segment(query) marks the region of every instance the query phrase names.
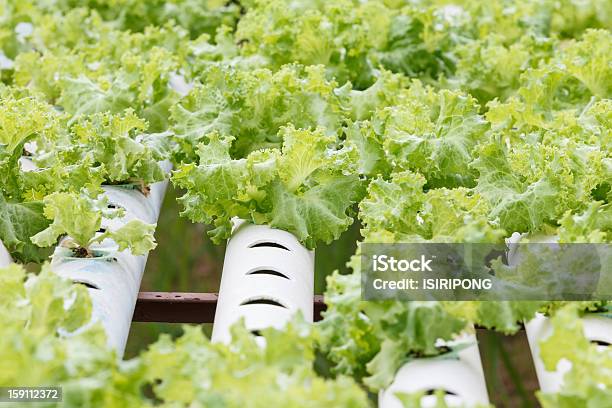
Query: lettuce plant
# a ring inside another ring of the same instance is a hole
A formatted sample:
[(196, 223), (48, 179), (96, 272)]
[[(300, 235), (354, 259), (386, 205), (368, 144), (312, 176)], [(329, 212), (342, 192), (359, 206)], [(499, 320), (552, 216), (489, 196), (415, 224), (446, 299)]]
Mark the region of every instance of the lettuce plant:
[(110, 218), (123, 216), (122, 209), (108, 209), (108, 201), (103, 198), (91, 198), (84, 194), (79, 195), (75, 193), (54, 193), (44, 197), (44, 216), (53, 221), (48, 227), (32, 237), (32, 242), (39, 246), (50, 246), (55, 244), (61, 235), (69, 236), (61, 242), (62, 246), (72, 249), (74, 255), (78, 257), (90, 257), (95, 256), (92, 245), (111, 238), (118, 246), (119, 251), (129, 249), (135, 255), (144, 255), (156, 246), (153, 236), (155, 225), (146, 223), (140, 220), (131, 220), (118, 229), (105, 228), (101, 230), (103, 216)]

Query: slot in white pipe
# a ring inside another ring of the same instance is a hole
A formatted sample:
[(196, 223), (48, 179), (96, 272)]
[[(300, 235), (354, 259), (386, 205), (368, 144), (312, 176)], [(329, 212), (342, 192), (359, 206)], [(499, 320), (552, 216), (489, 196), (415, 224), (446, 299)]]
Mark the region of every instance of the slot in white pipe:
[(246, 327), (250, 330), (254, 331), (270, 327), (281, 328), (296, 313), (300, 310), (306, 321), (313, 322), (314, 262), (314, 252), (306, 249), (291, 233), (261, 225), (255, 225), (239, 220), (227, 245), (211, 341), (231, 342), (230, 327), (240, 319), (244, 318)]
[(12, 258), (1, 240), (0, 243), (0, 268), (2, 268), (6, 267), (13, 262)]
[[(411, 393), (441, 390), (445, 392), (444, 400), (448, 406), (467, 407), (479, 405), (488, 405), (489, 401), (484, 374), (475, 335), (466, 335), (448, 345), (471, 344), (458, 352), (458, 358), (448, 359), (440, 357), (416, 359), (405, 364), (398, 370), (392, 383), (389, 387), (379, 393), (379, 408), (403, 408), (402, 404), (395, 394), (400, 393)], [(421, 407), (436, 407), (437, 395), (424, 395), (421, 399)]]
[[(52, 260), (53, 270), (59, 275), (87, 285), (92, 301), (92, 318), (90, 325), (100, 321), (107, 334), (109, 345), (117, 350), (118, 356), (123, 354), (127, 340), (139, 289), (148, 255), (138, 256), (133, 255), (127, 250), (119, 252), (116, 243), (109, 239), (92, 246), (92, 250), (102, 256), (93, 258), (72, 258), (69, 250), (60, 246), (56, 248)], [(152, 184), (150, 194), (146, 196), (136, 189), (125, 186), (103, 186), (104, 191), (110, 203), (121, 207), (126, 211), (123, 218), (103, 219), (102, 228), (118, 228), (133, 219), (139, 219), (148, 223), (156, 223), (167, 185), (167, 180)], [(164, 163), (165, 170), (170, 171), (170, 163)]]

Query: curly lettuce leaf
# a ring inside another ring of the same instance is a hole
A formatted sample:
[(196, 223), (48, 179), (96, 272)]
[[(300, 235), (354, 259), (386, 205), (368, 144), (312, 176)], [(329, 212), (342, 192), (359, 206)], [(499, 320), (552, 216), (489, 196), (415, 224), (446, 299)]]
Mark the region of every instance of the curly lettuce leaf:
[(77, 118), (82, 115), (101, 113), (118, 113), (129, 108), (135, 108), (139, 114), (150, 122), (152, 131), (164, 131), (168, 125), (169, 108), (178, 100), (178, 94), (169, 86), (170, 74), (178, 68), (175, 58), (169, 51), (155, 47), (146, 58), (127, 53), (122, 58), (126, 67), (122, 67), (106, 77), (92, 79), (82, 74), (76, 77), (67, 75), (60, 80), (61, 93), (58, 103), (68, 112)]
[(588, 243), (609, 242), (612, 231), (612, 208), (610, 204), (603, 204), (600, 202), (592, 202), (582, 213), (573, 213), (568, 210), (560, 220), (560, 226), (558, 230), (559, 242), (579, 242)]
[(186, 33), (171, 23), (158, 27), (150, 27), (142, 33), (122, 32), (111, 23), (105, 22), (94, 12), (83, 9), (76, 9), (56, 18), (43, 18), (34, 25), (32, 38), (34, 50), (18, 55), (15, 61), (15, 83), (42, 92), (50, 102), (59, 104), (64, 110), (72, 115), (82, 115), (103, 112), (117, 113), (130, 107), (149, 122), (151, 131), (160, 132), (167, 129), (170, 106), (180, 98), (171, 85), (171, 78), (179, 71), (179, 62), (184, 62), (188, 52)]
[[(71, 166), (81, 167), (82, 163), (88, 163), (91, 169), (86, 172), (91, 174), (93, 180), (101, 177), (106, 183), (113, 184), (137, 183), (146, 185), (165, 179), (165, 172), (159, 163), (168, 158), (170, 148), (169, 143), (170, 136), (166, 133), (156, 134), (146, 134), (147, 122), (136, 115), (133, 110), (129, 109), (119, 114), (102, 113), (81, 117), (68, 127), (69, 134), (58, 142), (41, 146), (35, 162), (40, 166), (51, 168), (56, 167), (63, 168)], [(92, 176), (99, 172), (96, 178)]]
[(14, 202), (8, 201), (0, 192), (0, 240), (15, 259), (24, 262), (30, 262), (28, 261), (40, 262), (48, 255), (48, 251), (42, 250), (35, 245), (30, 240), (31, 237), (47, 228), (49, 224), (43, 213), (43, 203), (38, 201), (28, 202)]
[(415, 81), (400, 104), (380, 110), (375, 118), (382, 134), (383, 144), (387, 159), (397, 169), (418, 171), (426, 177), (430, 187), (452, 187), (473, 185), (475, 174), (469, 166), (475, 155), (475, 145), (483, 139), (489, 125), (479, 113), (479, 104), (471, 96), (456, 92), (444, 90), (438, 92)]
[(450, 75), (454, 70), (454, 49), (461, 44), (467, 42), (472, 36), (468, 27), (472, 23), (470, 14), (460, 6), (438, 7), (434, 6), (424, 7), (407, 6), (398, 13), (394, 15), (390, 21), (387, 38), (383, 45), (372, 52), (372, 59), (393, 72), (400, 72), (412, 78), (434, 79), (442, 75)]
[(401, 75), (393, 74), (388, 71), (383, 70), (379, 73), (377, 73), (375, 82), (370, 86), (363, 90), (353, 89), (353, 85), (349, 82), (345, 83), (342, 87), (336, 89), (334, 93), (339, 96), (344, 111), (348, 113), (349, 118), (354, 121), (366, 120), (372, 117), (377, 110), (387, 106), (394, 105), (402, 101), (404, 96), (403, 90), (407, 85), (407, 79)]
[(242, 44), (241, 53), (246, 56), (259, 55), (263, 56), (270, 67), (276, 69), (284, 64), (297, 62), (306, 65), (325, 65), (328, 77), (337, 79), (341, 84), (349, 80), (360, 89), (370, 86), (374, 81), (374, 69), (378, 64), (372, 62), (368, 56), (369, 50), (385, 43), (391, 17), (395, 12), (379, 2), (362, 2), (344, 1), (324, 2), (275, 0), (273, 1), (255, 1), (238, 23), (236, 33), (236, 40)]
[(608, 62), (608, 56), (612, 51), (610, 32), (605, 30), (588, 30), (580, 41), (573, 40), (558, 50), (548, 63), (528, 70), (521, 76), (520, 87), (512, 97), (502, 102), (496, 100), (489, 103), (487, 117), (492, 123), (493, 129), (503, 129), (520, 134), (540, 128), (549, 128), (559, 115), (566, 111), (577, 116), (593, 102), (612, 95), (612, 75)]
[(156, 244), (153, 236), (156, 226), (155, 224), (148, 224), (136, 219), (128, 222), (116, 230), (108, 230), (95, 239), (101, 242), (103, 239), (110, 238), (118, 245), (118, 250), (122, 251), (128, 248), (133, 255), (144, 255), (155, 248)]
[(172, 118), (175, 124), (173, 128), (181, 147), (181, 155), (191, 159), (198, 143), (205, 141), (208, 133), (217, 132), (224, 136), (231, 136), (236, 139), (232, 151), (233, 157), (244, 157), (254, 150), (270, 147), (279, 147), (283, 141), (278, 135), (279, 128), (291, 124), (297, 128), (312, 129), (319, 127), (323, 128), (327, 134), (334, 134), (341, 124), (341, 108), (337, 97), (334, 93), (335, 83), (327, 81), (323, 75), (322, 67), (305, 67), (294, 65), (288, 65), (275, 72), (266, 69), (246, 70), (232, 68), (222, 69), (218, 67), (212, 67), (202, 76), (202, 84), (197, 86), (178, 104), (172, 110)]
[(125, 31), (140, 32), (145, 31), (151, 27), (164, 25), (168, 21), (173, 20), (180, 26), (189, 31), (192, 37), (196, 37), (202, 34), (214, 35), (216, 28), (222, 25), (233, 25), (239, 16), (240, 8), (237, 4), (216, 0), (207, 0), (203, 1), (193, 0), (150, 0), (144, 5), (138, 0), (123, 0), (118, 4), (113, 0), (79, 0), (54, 2), (49, 5), (41, 4), (41, 6), (53, 11), (60, 9), (66, 11), (74, 7), (85, 7), (95, 11), (105, 20), (111, 22), (120, 29)]
[(0, 89), (0, 101), (2, 108), (0, 111), (0, 144), (6, 145), (6, 150), (11, 151), (29, 138), (34, 137), (46, 138), (51, 140), (55, 139), (60, 131), (60, 122), (62, 115), (50, 105), (41, 100), (38, 96), (30, 95), (26, 92), (21, 92), (17, 90), (6, 89)]
[(592, 198), (591, 191), (607, 179), (602, 160), (602, 152), (596, 148), (584, 148), (580, 145), (570, 141), (564, 147), (543, 143), (509, 143), (510, 147), (505, 147), (498, 138), (494, 137), (491, 141), (480, 146), (477, 158), (472, 162), (472, 166), (479, 172), (478, 183), (474, 190), (490, 201), (491, 209), (490, 219), (499, 221), (501, 227), (508, 231), (533, 232), (542, 229), (548, 224), (554, 225), (567, 210), (581, 210)]
[(195, 221), (215, 224), (215, 229), (209, 232), (215, 243), (228, 238), (231, 232), (231, 218), (237, 217), (283, 229), (291, 232), (308, 247), (313, 248), (318, 241), (330, 242), (338, 237), (352, 222), (350, 206), (359, 199), (361, 182), (353, 172), (357, 162), (356, 151), (349, 147), (337, 148), (335, 137), (326, 135), (322, 130), (309, 131), (287, 127), (281, 129), (280, 135), (283, 142), (282, 150), (274, 149), (255, 151), (243, 159), (232, 159), (230, 152), (233, 140), (215, 133), (207, 134), (208, 144), (200, 144), (198, 151), (200, 158), (199, 165), (187, 164), (180, 167), (172, 177), (173, 182), (188, 191), (180, 200), (185, 207), (184, 214)]
[(359, 158), (358, 171), (360, 175), (371, 177), (388, 174), (392, 170), (392, 165), (387, 161), (382, 144), (382, 139), (371, 122), (366, 120), (353, 122), (349, 120), (343, 130), (345, 139), (353, 145), (359, 152)]
[(184, 327), (185, 334), (173, 342), (165, 334), (143, 354), (142, 358), (147, 370), (146, 375), (148, 380), (154, 383), (153, 390), (158, 398), (185, 406), (197, 401), (203, 405), (220, 404), (230, 406), (243, 405), (254, 398), (262, 405), (300, 407), (307, 401), (320, 406), (334, 405), (364, 407), (369, 406), (364, 392), (356, 384), (346, 377), (339, 377), (333, 380), (320, 378), (315, 374), (312, 363), (314, 359), (313, 339), (310, 328), (302, 321), (295, 320), (286, 325), (283, 330), (267, 329), (261, 331), (262, 339), (267, 344), (263, 348), (257, 343), (255, 337), (239, 323), (232, 328), (232, 344), (212, 343), (204, 336), (200, 327)]
[(324, 379), (316, 374), (313, 366), (315, 331), (302, 320), (295, 319), (282, 330), (268, 329), (260, 331), (265, 347), (239, 322), (233, 329), (232, 344), (211, 343), (204, 335), (200, 327), (183, 327), (184, 334), (174, 341), (164, 335), (138, 356), (129, 360), (121, 360), (107, 344), (105, 332), (99, 324), (90, 325), (92, 305), (87, 288), (57, 275), (45, 264), (38, 275), (26, 274), (23, 266), (14, 265), (0, 270), (0, 292), (7, 295), (0, 298), (0, 317), (3, 323), (3, 335), (0, 339), (0, 384), (6, 386), (17, 383), (26, 386), (44, 386), (51, 383), (62, 387), (63, 404), (69, 408), (86, 405), (116, 407), (132, 406), (151, 407), (160, 403), (180, 406), (220, 404), (238, 406), (253, 401), (253, 395), (264, 404), (300, 407), (306, 400), (322, 406), (339, 404), (343, 406), (368, 407), (368, 400), (364, 391), (348, 378)]
[[(133, 406), (149, 406), (148, 399), (141, 395), (140, 387), (145, 383), (140, 363), (135, 360), (121, 362), (114, 351), (108, 347), (105, 333), (100, 325), (87, 326), (90, 321), (92, 305), (86, 286), (76, 285), (70, 280), (60, 277), (51, 271), (49, 265), (43, 265), (40, 274), (26, 274), (22, 266), (13, 265), (7, 269), (0, 269), (0, 292), (4, 294), (0, 300), (0, 317), (3, 323), (3, 335), (0, 341), (0, 384), (6, 386), (17, 383), (33, 387), (54, 384), (62, 387), (63, 405), (70, 407), (101, 404), (110, 407)], [(30, 367), (39, 367), (35, 371)]]
[(456, 50), (456, 69), (453, 74), (447, 77), (440, 78), (439, 83), (443, 88), (458, 89), (468, 93), (477, 99), (482, 104), (496, 98), (503, 101), (514, 94), (521, 85), (520, 79), (522, 74), (531, 68), (536, 68), (541, 61), (545, 61), (553, 55), (553, 41), (547, 37), (528, 34), (523, 36), (517, 41), (506, 44), (502, 35), (492, 35), (458, 46)]
[(491, 209), (482, 196), (466, 188), (447, 189), (443, 188), (424, 191), (426, 180), (421, 174), (405, 171), (392, 174), (390, 180), (379, 178), (375, 179), (369, 184), (367, 196), (361, 201), (359, 216), (364, 226), (362, 233), (366, 240), (373, 242), (420, 242), (428, 239), (434, 242), (499, 242), (506, 233), (487, 220)]
[(69, 235), (76, 245), (84, 248), (88, 247), (92, 239), (101, 226), (102, 214), (95, 201), (84, 196), (80, 196), (75, 193), (54, 193), (44, 198), (44, 214), (46, 218), (52, 221), (48, 228), (44, 230), (32, 237), (32, 242), (37, 245), (43, 247), (54, 245), (60, 236), (64, 234)]
[(149, 184), (164, 179), (164, 172), (158, 163), (165, 158), (158, 149), (152, 149), (142, 142), (141, 134), (147, 127), (147, 123), (135, 115), (132, 110), (127, 110), (121, 115), (112, 115), (106, 114), (96, 115), (76, 123), (72, 128), (77, 139), (82, 145), (77, 148), (82, 151), (81, 156), (92, 154), (95, 160), (106, 168), (107, 179), (112, 182), (137, 181)]
[(612, 33), (608, 30), (587, 30), (579, 40), (573, 40), (562, 49), (559, 58), (567, 72), (576, 78), (584, 84), (594, 96), (601, 98), (609, 98), (612, 94), (612, 68), (609, 63), (609, 56), (612, 51)]
[(61, 244), (73, 249), (82, 248), (90, 255), (91, 245), (109, 238), (115, 241), (119, 251), (129, 249), (135, 255), (143, 255), (156, 247), (153, 235), (156, 225), (144, 223), (140, 220), (131, 220), (124, 225), (117, 229), (104, 228), (104, 232), (98, 234), (104, 218), (122, 217), (124, 212), (120, 209), (108, 209), (108, 201), (103, 198), (91, 198), (85, 193), (61, 193), (57, 192), (44, 197), (44, 216), (52, 221), (48, 227), (31, 238), (32, 243), (42, 247), (54, 245), (60, 236), (67, 235), (67, 239)]

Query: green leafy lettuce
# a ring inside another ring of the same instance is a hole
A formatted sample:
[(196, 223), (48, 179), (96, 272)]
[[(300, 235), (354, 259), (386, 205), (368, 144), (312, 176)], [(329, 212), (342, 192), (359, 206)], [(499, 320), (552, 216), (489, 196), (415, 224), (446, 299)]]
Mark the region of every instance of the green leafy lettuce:
[(89, 198), (86, 193), (81, 194), (56, 192), (44, 197), (44, 216), (52, 221), (48, 227), (31, 238), (32, 242), (41, 247), (54, 245), (60, 236), (68, 234), (68, 238), (62, 241), (62, 245), (73, 249), (77, 256), (93, 256), (91, 246), (106, 239), (112, 239), (118, 246), (119, 251), (129, 248), (134, 255), (144, 255), (156, 247), (153, 235), (155, 225), (146, 223), (137, 219), (131, 220), (117, 229), (104, 228), (104, 232), (98, 233), (102, 226), (103, 216), (110, 218), (123, 216), (123, 211), (119, 209), (108, 209), (108, 200), (103, 197), (97, 199)]
[(313, 369), (315, 332), (303, 320), (295, 319), (282, 331), (271, 329), (261, 330), (264, 348), (240, 322), (233, 329), (232, 344), (211, 343), (204, 335), (200, 327), (183, 327), (184, 334), (174, 341), (168, 336), (163, 336), (138, 356), (130, 360), (122, 360), (107, 346), (105, 333), (99, 324), (89, 325), (92, 305), (86, 287), (55, 275), (46, 264), (38, 275), (26, 274), (22, 267), (13, 265), (0, 271), (0, 317), (3, 323), (3, 334), (0, 339), (0, 386), (47, 386), (51, 384), (62, 387), (62, 405), (68, 407), (94, 406), (119, 407), (131, 406), (148, 407), (163, 405), (179, 407), (215, 405), (235, 407), (251, 404), (258, 406), (280, 405), (300, 408), (305, 400), (316, 406), (335, 405), (357, 407), (369, 407), (365, 393), (350, 378), (325, 379), (318, 376)]
[(352, 204), (360, 198), (361, 184), (358, 176), (354, 174), (357, 152), (350, 145), (340, 146), (335, 137), (326, 135), (322, 130), (299, 130), (289, 126), (281, 129), (280, 133), (283, 143), (282, 149), (265, 149), (252, 152), (245, 158), (233, 160), (230, 154), (233, 138), (214, 133), (207, 134), (208, 143), (198, 146), (199, 164), (185, 164), (174, 172), (172, 179), (176, 185), (188, 191), (180, 200), (185, 207), (184, 214), (195, 221), (215, 224), (215, 228), (209, 232), (215, 243), (230, 237), (232, 226), (232, 218), (237, 217), (291, 232), (308, 247), (313, 248), (318, 241), (329, 242), (337, 238), (354, 220), (349, 216)]

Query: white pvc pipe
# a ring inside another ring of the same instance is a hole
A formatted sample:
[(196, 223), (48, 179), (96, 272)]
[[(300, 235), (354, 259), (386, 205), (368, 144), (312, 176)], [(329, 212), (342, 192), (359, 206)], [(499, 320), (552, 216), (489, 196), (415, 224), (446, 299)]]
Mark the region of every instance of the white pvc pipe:
[[(559, 391), (562, 387), (564, 374), (571, 369), (571, 363), (567, 360), (562, 359), (558, 364), (555, 371), (547, 371), (540, 356), (540, 351), (539, 342), (550, 336), (553, 330), (552, 325), (549, 318), (538, 312), (535, 317), (525, 324), (526, 333), (536, 372), (541, 390), (546, 393), (554, 393)], [(585, 337), (591, 341), (598, 341), (608, 343), (612, 343), (612, 319), (606, 318), (599, 316), (587, 314), (581, 318), (583, 326)], [(532, 242), (553, 244), (558, 242), (558, 236), (538, 234), (526, 234), (514, 233), (508, 240), (509, 244), (520, 242), (522, 238), (528, 238)], [(513, 263), (517, 248), (511, 248), (508, 257), (509, 265)]]
[(22, 171), (33, 171), (37, 169), (37, 167), (29, 157), (22, 157), (19, 159), (19, 163)]
[(1, 240), (0, 243), (0, 268), (2, 268), (6, 267), (13, 262), (12, 258)]
[(464, 344), (471, 344), (458, 352), (458, 358), (445, 359), (441, 356), (430, 358), (415, 359), (403, 365), (396, 374), (394, 380), (390, 386), (379, 393), (379, 408), (400, 408), (404, 406), (395, 394), (399, 392), (404, 393), (429, 392), (425, 395), (420, 399), (421, 407), (436, 407), (437, 397), (428, 391), (440, 390), (445, 393), (444, 399), (447, 405), (453, 407), (465, 406), (488, 405), (489, 401), (484, 374), (475, 335), (465, 335), (460, 339), (449, 344), (457, 345)]
[(314, 252), (306, 249), (291, 233), (261, 225), (256, 225), (238, 221), (227, 245), (212, 335), (211, 340), (226, 343), (231, 341), (230, 327), (240, 319), (244, 318), (247, 329), (254, 331), (269, 327), (281, 328), (299, 310), (307, 321), (313, 322)]
[[(563, 377), (567, 371), (571, 370), (571, 363), (567, 360), (563, 359), (558, 363), (555, 371), (547, 371), (540, 356), (540, 341), (549, 337), (552, 333), (553, 329), (550, 319), (543, 315), (538, 313), (535, 318), (525, 324), (526, 332), (536, 371), (541, 390), (546, 393), (554, 393), (560, 391), (563, 385)], [(584, 332), (586, 338), (591, 341), (601, 342), (612, 344), (612, 319), (588, 314), (581, 318)]]
[(552, 326), (548, 318), (539, 313), (533, 319), (525, 324), (526, 333), (540, 388), (544, 393), (553, 393), (559, 391), (563, 382), (563, 376), (571, 367), (571, 363), (566, 360), (561, 360), (558, 364), (555, 371), (547, 371), (540, 356), (540, 352), (539, 341), (548, 337), (552, 332)]
[[(92, 258), (74, 258), (68, 249), (58, 246), (53, 256), (52, 267), (57, 274), (88, 285), (93, 307), (91, 324), (101, 322), (107, 334), (109, 345), (117, 350), (118, 356), (123, 354), (127, 340), (134, 309), (147, 258), (147, 255), (139, 256), (132, 255), (128, 250), (119, 252), (116, 244), (111, 239), (106, 239), (102, 243), (93, 245), (91, 249), (101, 256)], [(115, 229), (134, 219), (139, 219), (147, 223), (156, 223), (167, 184), (167, 180), (152, 185), (148, 196), (133, 188), (118, 186), (103, 186), (110, 203), (125, 209), (125, 217), (118, 219), (103, 219), (102, 227)], [(163, 163), (168, 172), (170, 168), (169, 163)]]

